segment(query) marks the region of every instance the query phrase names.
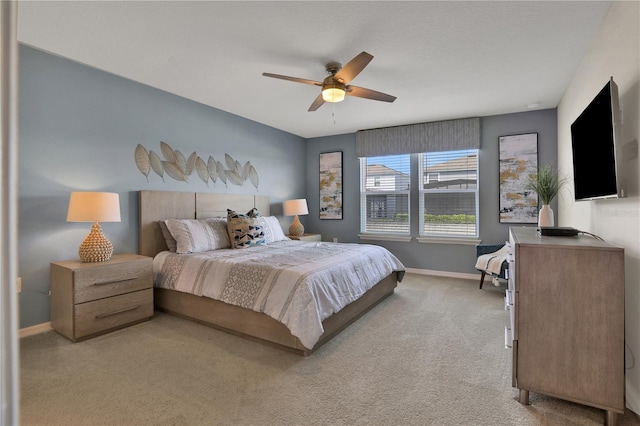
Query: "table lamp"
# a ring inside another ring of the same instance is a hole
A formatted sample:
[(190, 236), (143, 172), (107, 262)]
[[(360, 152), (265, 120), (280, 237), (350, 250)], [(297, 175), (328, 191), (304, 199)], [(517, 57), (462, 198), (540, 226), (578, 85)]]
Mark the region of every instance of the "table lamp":
[(299, 220), (298, 215), (304, 215), (308, 214), (308, 208), (307, 204), (306, 199), (296, 199), (285, 201), (283, 205), (284, 211), (284, 216), (295, 216), (289, 228), (289, 235), (294, 236), (302, 236), (304, 233), (304, 228)]
[(113, 245), (103, 234), (99, 222), (121, 222), (119, 199), (118, 193), (97, 192), (72, 192), (70, 196), (67, 218), (67, 222), (93, 222), (92, 229), (80, 246), (78, 251), (81, 262), (102, 262), (110, 259), (113, 252)]

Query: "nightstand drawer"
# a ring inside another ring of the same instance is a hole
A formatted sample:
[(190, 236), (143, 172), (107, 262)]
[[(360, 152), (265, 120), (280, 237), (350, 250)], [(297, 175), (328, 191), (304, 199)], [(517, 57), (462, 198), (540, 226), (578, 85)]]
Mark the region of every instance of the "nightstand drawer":
[(293, 240), (308, 241), (321, 241), (321, 234), (314, 234), (306, 233), (301, 236), (296, 236), (288, 235), (286, 236)]
[(52, 262), (50, 269), (50, 303), (52, 328), (73, 342), (144, 320), (153, 317), (153, 269), (151, 257), (132, 254), (115, 254), (110, 260), (103, 262), (83, 262), (76, 260)]
[(74, 336), (78, 339), (104, 331), (114, 329), (153, 316), (153, 289), (147, 289), (132, 293), (115, 296), (76, 305), (75, 308), (75, 331)]
[(74, 303), (81, 303), (150, 288), (152, 287), (152, 262), (149, 258), (144, 260), (108, 265), (102, 265), (98, 267), (74, 270)]

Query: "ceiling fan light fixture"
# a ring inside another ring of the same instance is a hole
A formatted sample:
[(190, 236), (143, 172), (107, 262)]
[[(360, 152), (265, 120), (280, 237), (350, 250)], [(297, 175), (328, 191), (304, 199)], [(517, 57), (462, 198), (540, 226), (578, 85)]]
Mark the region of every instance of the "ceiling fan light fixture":
[(327, 87), (322, 89), (322, 95), (324, 102), (340, 102), (344, 100), (345, 96), (345, 90), (341, 88), (337, 87)]
[(344, 83), (336, 79), (331, 75), (326, 78), (323, 82), (322, 89), (322, 97), (325, 102), (329, 102), (334, 103), (343, 101), (345, 97), (346, 91), (346, 87)]

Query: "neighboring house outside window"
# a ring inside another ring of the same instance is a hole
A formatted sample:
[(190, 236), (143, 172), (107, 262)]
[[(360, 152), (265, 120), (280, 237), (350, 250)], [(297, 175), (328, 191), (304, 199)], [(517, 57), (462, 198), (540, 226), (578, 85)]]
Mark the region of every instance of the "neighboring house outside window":
[[(478, 237), (478, 149), (466, 150), (360, 158), (361, 230), (361, 234), (393, 234), (410, 236), (410, 204), (417, 201), (419, 216), (418, 221), (419, 237), (451, 238)], [(414, 172), (418, 174), (419, 189), (411, 193), (411, 177)], [(411, 157), (417, 158), (418, 170), (411, 170)]]
[(409, 154), (392, 156), (361, 158), (360, 169), (361, 221), (361, 233), (378, 233), (409, 234), (410, 160)]
[(478, 150), (465, 150), (463, 151), (448, 151), (419, 154), (419, 176), (422, 176), (422, 184), (420, 188), (419, 209), (420, 213), (419, 232), (421, 236), (473, 237), (478, 236), (478, 187), (477, 183), (478, 171)]

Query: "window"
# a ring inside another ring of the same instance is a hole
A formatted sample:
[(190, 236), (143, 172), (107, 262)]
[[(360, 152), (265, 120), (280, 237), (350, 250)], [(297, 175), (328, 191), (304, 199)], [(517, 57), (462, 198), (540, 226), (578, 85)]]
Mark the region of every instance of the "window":
[(430, 172), (426, 173), (427, 180), (426, 181), (427, 184), (440, 181), (439, 180), (439, 172)]
[[(356, 155), (360, 158), (361, 186), (361, 238), (397, 241), (411, 241), (415, 236), (418, 242), (454, 244), (478, 244), (478, 190), (477, 185), (478, 152), (480, 145), (480, 119), (476, 117), (364, 130), (356, 132)], [(379, 176), (379, 187), (375, 182), (375, 176)], [(409, 211), (413, 211), (413, 220)]]
[(420, 236), (457, 237), (474, 237), (478, 235), (478, 187), (477, 182), (478, 170), (478, 149), (470, 150), (448, 151), (419, 154), (419, 175), (421, 179), (419, 205), (420, 217), (419, 222)]
[(410, 154), (398, 155), (360, 158), (361, 229), (362, 233), (376, 233), (409, 234), (410, 227), (409, 212), (410, 182)]

